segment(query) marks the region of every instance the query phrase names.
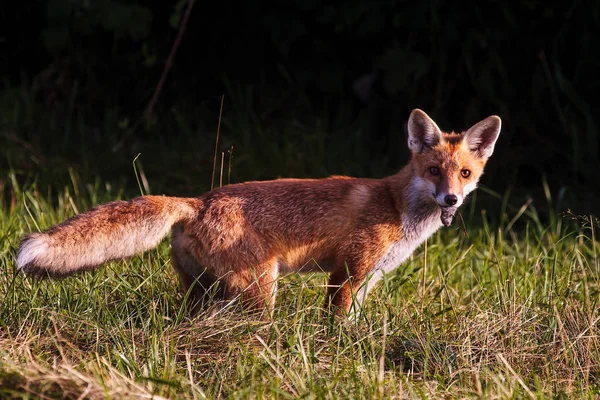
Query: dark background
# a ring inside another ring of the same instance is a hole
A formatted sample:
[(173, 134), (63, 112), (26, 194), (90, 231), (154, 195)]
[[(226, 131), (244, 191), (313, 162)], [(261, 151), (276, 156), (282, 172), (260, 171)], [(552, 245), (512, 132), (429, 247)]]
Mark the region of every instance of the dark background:
[(570, 209), (577, 214), (598, 213), (600, 195), (598, 122), (600, 78), (600, 2), (492, 1), (350, 1), (335, 3), (308, 1), (196, 2), (183, 39), (151, 119), (142, 117), (162, 72), (188, 1), (49, 0), (12, 3), (0, 16), (0, 71), (3, 92), (0, 105), (0, 183), (6, 196), (14, 182), (57, 190), (75, 180), (109, 182), (132, 196), (139, 192), (131, 162), (140, 153), (137, 164), (147, 178), (153, 193), (197, 195), (210, 188), (216, 132), (222, 94), (224, 101), (217, 171), (224, 151), (224, 182), (283, 177), (318, 177), (333, 174), (379, 177), (396, 172), (408, 159), (404, 126), (412, 108), (423, 108), (444, 130), (461, 130), (494, 113), (503, 119), (503, 130), (482, 182), (484, 206), (501, 208), (503, 195), (515, 209), (530, 198), (543, 215)]

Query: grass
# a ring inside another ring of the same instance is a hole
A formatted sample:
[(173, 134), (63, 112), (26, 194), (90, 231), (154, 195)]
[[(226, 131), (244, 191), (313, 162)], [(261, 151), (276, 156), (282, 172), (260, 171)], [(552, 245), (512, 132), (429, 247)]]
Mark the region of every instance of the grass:
[(98, 203), (119, 198), (121, 193), (99, 183), (84, 185), (76, 179), (59, 193), (43, 193), (34, 186), (21, 189), (14, 178), (10, 186), (12, 201), (3, 198), (0, 219), (0, 398), (194, 398), (565, 398), (595, 398), (600, 391), (599, 307), (600, 289), (599, 249), (594, 218), (555, 215), (545, 224), (530, 203), (513, 209), (509, 198), (498, 199), (504, 205), (500, 216), (492, 220), (483, 209), (478, 211), (476, 199), (463, 209), (466, 231), (457, 219), (451, 229), (444, 229), (430, 239), (426, 251), (426, 276), (424, 272), (425, 247), (419, 248), (409, 260), (374, 290), (358, 323), (327, 320), (319, 308), (324, 300), (324, 274), (292, 275), (281, 279), (274, 321), (270, 323), (253, 319), (236, 308), (211, 318), (203, 314), (191, 319), (181, 305), (185, 295), (178, 292), (176, 276), (170, 269), (168, 243), (128, 261), (110, 263), (100, 270), (61, 280), (32, 280), (15, 271), (14, 255), (22, 234), (45, 228)]

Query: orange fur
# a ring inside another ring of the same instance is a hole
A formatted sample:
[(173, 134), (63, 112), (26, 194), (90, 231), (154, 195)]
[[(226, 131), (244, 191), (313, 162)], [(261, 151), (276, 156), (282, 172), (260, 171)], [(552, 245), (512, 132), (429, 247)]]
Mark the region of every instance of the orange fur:
[(413, 250), (444, 224), (448, 225), (456, 208), (475, 187), (500, 131), (500, 119), (492, 115), (461, 134), (443, 133), (424, 112), (415, 109), (408, 120), (409, 144), (413, 154), (411, 161), (398, 174), (382, 179), (363, 179), (336, 176), (324, 179), (287, 179), (231, 185), (211, 191), (195, 199), (145, 196), (126, 202), (112, 202), (75, 217), (44, 232), (31, 234), (23, 240), (17, 256), (17, 266), (27, 273), (42, 275), (67, 275), (83, 269), (94, 268), (107, 261), (131, 256), (155, 246), (172, 230), (172, 262), (183, 289), (190, 292), (194, 305), (201, 303), (207, 291), (217, 283), (216, 296), (225, 301), (241, 296), (245, 306), (273, 310), (278, 274), (320, 268), (329, 273), (328, 303), (343, 312), (355, 311), (374, 284), (386, 273), (394, 269), (411, 254)]

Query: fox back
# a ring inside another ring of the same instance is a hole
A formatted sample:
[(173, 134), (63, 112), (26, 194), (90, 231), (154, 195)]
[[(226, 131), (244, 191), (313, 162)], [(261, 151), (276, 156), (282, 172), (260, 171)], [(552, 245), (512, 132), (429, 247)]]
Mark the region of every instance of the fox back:
[(24, 238), (17, 255), (17, 266), (27, 273), (44, 276), (61, 276), (97, 267), (108, 261), (129, 257), (154, 247), (172, 231), (171, 258), (182, 288), (188, 295), (193, 312), (203, 307), (208, 293), (218, 306), (238, 298), (250, 309), (273, 311), (278, 276), (283, 273), (321, 270), (330, 274), (327, 290), (327, 306), (342, 314), (357, 311), (367, 294), (384, 275), (397, 267), (425, 240), (442, 226), (449, 226), (457, 209), (474, 189), (493, 150), (500, 131), (501, 122), (497, 116), (490, 116), (462, 133), (445, 133), (422, 111), (417, 109), (411, 113), (408, 123), (408, 145), (412, 153), (411, 161), (396, 174), (382, 179), (365, 179), (335, 176), (323, 179), (285, 179), (229, 185), (192, 199), (145, 195), (129, 201), (107, 203), (40, 233), (34, 233)]

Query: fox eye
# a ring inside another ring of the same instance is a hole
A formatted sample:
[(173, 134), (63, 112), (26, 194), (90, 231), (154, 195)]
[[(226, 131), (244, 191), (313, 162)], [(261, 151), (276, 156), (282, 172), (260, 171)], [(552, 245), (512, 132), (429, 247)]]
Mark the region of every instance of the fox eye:
[(471, 175), (471, 171), (467, 169), (463, 169), (462, 171), (461, 169), (461, 175), (463, 178), (467, 178)]
[(429, 171), (432, 175), (436, 176), (440, 174), (440, 171), (438, 167), (430, 167)]

